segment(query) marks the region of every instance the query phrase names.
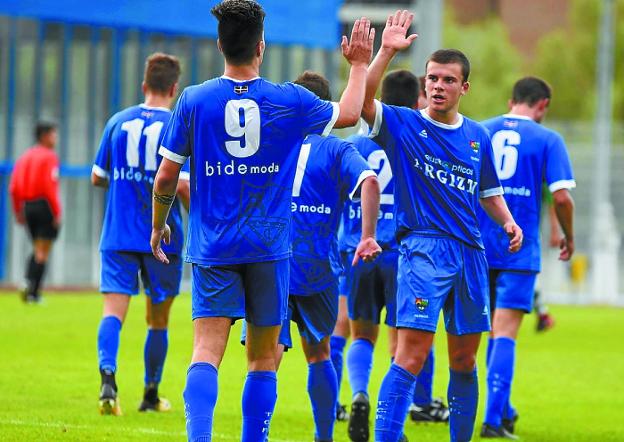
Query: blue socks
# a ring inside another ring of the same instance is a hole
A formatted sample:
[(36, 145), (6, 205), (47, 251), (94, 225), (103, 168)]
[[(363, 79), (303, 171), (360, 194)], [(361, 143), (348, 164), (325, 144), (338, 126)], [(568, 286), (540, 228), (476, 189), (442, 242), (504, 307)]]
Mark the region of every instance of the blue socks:
[(168, 347), (168, 333), (167, 329), (161, 330), (154, 330), (150, 329), (148, 332), (144, 347), (145, 385), (152, 384), (160, 384), (163, 369)]
[[(277, 398), (277, 380), (275, 372), (267, 371), (254, 371), (248, 373), (243, 391), (242, 404), (243, 423), (241, 441), (244, 442), (261, 442), (265, 440), (268, 434), (271, 419)], [(331, 406), (333, 411), (334, 400)]]
[(421, 370), (417, 376), (417, 379), (414, 393), (413, 402), (416, 406), (422, 407), (430, 404), (433, 400), (432, 393), (432, 386), (435, 360), (433, 347), (433, 345)]
[(341, 336), (333, 335), (330, 338), (330, 352), (331, 361), (335, 370), (336, 374), (337, 382), (337, 388), (339, 392), (342, 378), (343, 370), (343, 354), (344, 348), (346, 344), (346, 338)]
[(450, 428), (451, 442), (469, 442), (472, 437), (476, 415), (478, 400), (478, 379), (476, 369), (471, 372), (458, 372), (451, 369), (448, 390), (448, 399), (450, 414), (450, 418), (449, 422)]
[(218, 386), (218, 371), (213, 365), (203, 362), (199, 362), (191, 365), (188, 370), (186, 386), (183, 395), (185, 407), (186, 423), (187, 434), (189, 442), (210, 442), (212, 434), (212, 424), (215, 405), (217, 400)]
[(108, 316), (101, 319), (99, 328), (97, 344), (98, 352), (99, 368), (102, 370), (109, 370), (115, 373), (117, 366), (117, 357), (119, 346), (119, 338), (122, 325), (121, 321), (116, 316)]
[(397, 365), (393, 363), (390, 368), (383, 381), (380, 389), (376, 415), (375, 430), (375, 442), (398, 442), (403, 432), (403, 426), (408, 410), (409, 405), (412, 400), (414, 387), (416, 380), (416, 376)]
[(308, 365), (308, 391), (311, 403), (316, 430), (315, 437), (320, 440), (333, 440), (333, 430), (335, 419), (335, 405), (337, 401), (338, 388), (335, 370), (331, 361), (327, 360)]
[(372, 343), (365, 339), (355, 339), (352, 343), (347, 353), (347, 360), (348, 374), (353, 396), (361, 392), (368, 396), (368, 385), (372, 368), (373, 352), (374, 348)]
[(487, 404), (485, 422), (489, 425), (498, 428), (502, 425), (502, 418), (512, 418), (514, 414), (507, 416), (506, 414), (515, 413), (509, 402), (511, 385), (513, 377), (514, 364), (515, 360), (515, 340), (505, 337), (494, 338), (492, 353), (488, 367), (487, 380), (488, 387)]

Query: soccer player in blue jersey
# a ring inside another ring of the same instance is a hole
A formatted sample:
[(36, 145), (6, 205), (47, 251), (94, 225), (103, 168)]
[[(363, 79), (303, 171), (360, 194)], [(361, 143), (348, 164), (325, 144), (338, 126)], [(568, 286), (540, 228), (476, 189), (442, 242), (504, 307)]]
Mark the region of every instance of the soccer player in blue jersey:
[(515, 439), (514, 423), (518, 416), (509, 403), (514, 370), (516, 341), (523, 316), (532, 311), (536, 278), (540, 268), (541, 252), (539, 230), (542, 196), (542, 185), (545, 180), (552, 195), (557, 220), (563, 232), (560, 242), (560, 259), (566, 261), (570, 259), (574, 251), (573, 213), (574, 203), (569, 191), (575, 184), (570, 160), (562, 137), (556, 132), (546, 128), (540, 124), (547, 111), (551, 96), (551, 89), (544, 80), (534, 77), (525, 77), (516, 82), (513, 89), (509, 113), (486, 121), (482, 124), (491, 132), (495, 164), (498, 176), (505, 190), (506, 200), (513, 215), (524, 228), (524, 246), (519, 253), (511, 254), (502, 247), (505, 240), (503, 232), (483, 212), (480, 217), (481, 229), (490, 270), (490, 286), (495, 307), (492, 324), (492, 339), (488, 348), (487, 403), (485, 421), (482, 427), (481, 437)]
[[(92, 170), (91, 180), (94, 185), (108, 188), (106, 208), (100, 245), (101, 257), (101, 281), (100, 290), (104, 295), (103, 317), (100, 323), (97, 342), (99, 365), (102, 381), (99, 404), (101, 414), (121, 415), (115, 378), (120, 331), (126, 315), (131, 297), (139, 292), (139, 273), (147, 296), (147, 318), (148, 332), (144, 348), (145, 371), (145, 389), (140, 411), (166, 411), (171, 407), (166, 399), (159, 398), (158, 391), (168, 347), (168, 316), (174, 297), (178, 294), (182, 273), (181, 253), (183, 242), (182, 222), (178, 202), (174, 204), (168, 220), (172, 232), (171, 241), (165, 248), (171, 256), (171, 265), (165, 266), (152, 255), (150, 244), (153, 181), (161, 158), (156, 152), (171, 114), (170, 108), (177, 91), (180, 68), (178, 58), (162, 53), (156, 53), (147, 58), (143, 85), (145, 103), (123, 110), (111, 117), (104, 130)], [(179, 182), (178, 194), (188, 207), (188, 172), (185, 179)]]
[(481, 333), (490, 329), (487, 263), (476, 215), (479, 203), (504, 230), (510, 239), (506, 247), (513, 253), (521, 246), (522, 234), (506, 205), (495, 169), (489, 135), (484, 127), (458, 113), (460, 99), (468, 90), (470, 65), (464, 54), (456, 50), (440, 50), (433, 53), (426, 63), (427, 108), (418, 110), (389, 106), (374, 100), (375, 92), (386, 68), (397, 51), (407, 48), (417, 35), (405, 36), (414, 16), (407, 11), (399, 11), (388, 18), (382, 37), (382, 45), (369, 69), (363, 114), (377, 143), (384, 148), (393, 167), (395, 184), (394, 194), (399, 250), (397, 305), (398, 342), (395, 360), (381, 385), (376, 415), (375, 441), (399, 441), (416, 380), (430, 351), (440, 312), (444, 310), (449, 352), (450, 376), (448, 391), (451, 442), (471, 441), (478, 400), (478, 387), (475, 361)]
[[(218, 22), (218, 45), (225, 58), (225, 71), (223, 76), (186, 89), (179, 98), (160, 150), (164, 157), (155, 181), (152, 244), (153, 254), (165, 263), (169, 260), (161, 248), (161, 240), (169, 241), (169, 229), (165, 222), (181, 166), (189, 156), (191, 163), (191, 199), (187, 259), (192, 265), (192, 295), (194, 327), (194, 348), (184, 393), (188, 438), (192, 441), (211, 440), (213, 414), (217, 396), (217, 375), (233, 320), (245, 318), (248, 325), (246, 344), (249, 370), (243, 391), (242, 408), (243, 420), (242, 441), (261, 441), (268, 431), (277, 395), (275, 352), (281, 324), (286, 315), (289, 277), (291, 197), (299, 149), (306, 135), (328, 134), (332, 127), (352, 126), (357, 123), (364, 95), (366, 74), (374, 36), (367, 19), (355, 21), (350, 43), (345, 36), (342, 42), (343, 55), (351, 65), (349, 81), (339, 103), (323, 101), (304, 88), (291, 83), (276, 85), (258, 77), (264, 52), (263, 27), (265, 13), (257, 2), (249, 0), (225, 0), (211, 9)], [(362, 257), (368, 259), (373, 253), (366, 249)]]
[[(289, 310), (291, 318), (298, 326), (306, 359), (309, 365), (308, 388), (315, 424), (315, 441), (333, 441), (333, 428), (338, 390), (336, 372), (330, 358), (330, 336), (336, 323), (338, 306), (338, 294), (337, 279), (332, 266), (331, 257), (336, 254), (337, 230), (346, 200), (361, 201), (360, 231), (352, 261), (357, 264), (363, 250), (373, 247), (375, 257), (382, 249), (373, 241), (379, 206), (379, 185), (374, 172), (352, 144), (333, 136), (310, 135), (304, 141), (299, 154), (293, 188), (291, 209), (293, 214), (291, 236), (293, 253), (290, 262)], [(331, 100), (328, 81), (318, 74), (306, 72), (294, 82), (313, 92), (322, 99)], [(284, 324), (282, 333), (289, 325)]]

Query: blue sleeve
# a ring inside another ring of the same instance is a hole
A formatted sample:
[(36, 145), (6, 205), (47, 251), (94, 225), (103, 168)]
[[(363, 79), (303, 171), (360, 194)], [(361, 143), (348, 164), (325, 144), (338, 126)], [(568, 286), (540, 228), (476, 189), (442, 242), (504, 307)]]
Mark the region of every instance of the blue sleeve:
[(397, 107), (384, 104), (377, 100), (375, 100), (376, 111), (374, 124), (370, 131), (369, 136), (373, 141), (385, 150), (389, 158), (393, 158), (396, 145), (396, 140), (400, 139), (403, 122), (400, 113), (401, 109)]
[(546, 158), (545, 179), (551, 194), (562, 189), (570, 189), (576, 187), (570, 160), (563, 138), (559, 134), (553, 133), (547, 147)]
[(111, 135), (114, 125), (111, 118), (105, 127), (101, 138), (99, 147), (92, 168), (92, 173), (102, 178), (108, 179), (111, 171), (112, 139)]
[(190, 137), (191, 129), (190, 125), (191, 117), (186, 107), (186, 89), (180, 97), (173, 112), (165, 131), (159, 152), (163, 157), (180, 164), (184, 164), (191, 153), (191, 148)]
[(376, 176), (375, 172), (371, 169), (367, 162), (361, 155), (352, 143), (342, 142), (341, 147), (340, 174), (347, 186), (349, 198), (355, 201), (359, 200), (360, 188), (361, 183), (369, 176)]
[(301, 104), (300, 111), (302, 132), (304, 135), (317, 134), (325, 136), (329, 135), (339, 115), (339, 104), (328, 101), (322, 100), (317, 96), (305, 88), (298, 85), (292, 84), (299, 95)]
[(494, 164), (492, 143), (487, 133), (482, 138), (480, 149), (482, 150), (480, 171), (479, 194), (480, 199), (498, 195), (502, 195), (504, 193)]

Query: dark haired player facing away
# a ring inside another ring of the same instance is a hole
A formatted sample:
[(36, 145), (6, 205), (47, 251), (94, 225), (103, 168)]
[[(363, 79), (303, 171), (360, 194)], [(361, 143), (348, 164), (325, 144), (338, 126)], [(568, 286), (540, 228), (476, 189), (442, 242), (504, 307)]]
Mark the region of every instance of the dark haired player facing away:
[[(299, 150), (306, 135), (327, 134), (334, 127), (352, 126), (357, 123), (363, 101), (367, 66), (371, 56), (374, 34), (367, 19), (355, 21), (350, 43), (343, 36), (342, 51), (351, 66), (349, 82), (339, 104), (323, 101), (303, 87), (290, 83), (276, 85), (258, 77), (266, 45), (263, 39), (264, 10), (257, 2), (249, 0), (225, 0), (211, 9), (218, 22), (219, 47), (225, 58), (224, 76), (185, 89), (178, 102), (159, 151), (165, 157), (155, 180), (152, 243), (153, 254), (164, 262), (169, 261), (161, 248), (161, 240), (169, 241), (169, 229), (165, 221), (175, 191), (179, 170), (189, 156), (191, 163), (191, 202), (187, 260), (192, 263), (192, 312), (194, 323), (194, 349), (184, 394), (188, 436), (190, 441), (206, 441), (212, 438), (212, 423), (217, 394), (217, 375), (233, 320), (245, 318), (248, 324), (247, 342), (248, 374), (243, 391), (242, 408), (243, 420), (242, 441), (262, 441), (268, 431), (277, 396), (276, 363), (275, 356), (280, 328), (287, 312), (289, 276), (291, 197)], [(372, 244), (362, 249), (361, 258), (371, 259), (376, 251)]]
[[(147, 296), (147, 320), (148, 330), (144, 351), (145, 373), (145, 392), (139, 411), (167, 411), (171, 406), (166, 399), (159, 398), (158, 391), (168, 347), (168, 324), (169, 312), (174, 298), (179, 292), (182, 270), (181, 254), (183, 242), (182, 222), (179, 205), (176, 200), (169, 218), (173, 233), (171, 242), (166, 249), (171, 255), (172, 265), (166, 266), (153, 256), (150, 249), (152, 190), (155, 174), (162, 157), (157, 154), (158, 146), (171, 115), (170, 108), (176, 95), (180, 66), (177, 58), (167, 54), (155, 53), (146, 59), (143, 87), (146, 102), (121, 111), (110, 118), (105, 128), (92, 170), (92, 185), (108, 188), (106, 208), (100, 245), (101, 259), (101, 279), (100, 290), (104, 295), (103, 316), (100, 323), (97, 342), (99, 365), (102, 381), (99, 402), (101, 414), (121, 415), (115, 377), (121, 327), (127, 313), (131, 296), (139, 292), (139, 273)], [(178, 194), (188, 208), (188, 171), (185, 179), (180, 181)]]
[(468, 91), (469, 62), (464, 54), (456, 50), (439, 50), (432, 54), (426, 64), (426, 83), (428, 107), (420, 110), (391, 106), (373, 100), (383, 73), (396, 52), (409, 46), (416, 36), (405, 37), (413, 17), (408, 11), (399, 11), (388, 19), (382, 38), (382, 45), (369, 69), (363, 116), (372, 129), (376, 142), (385, 149), (393, 168), (395, 180), (395, 198), (399, 247), (397, 306), (398, 345), (395, 360), (381, 385), (376, 416), (375, 437), (377, 441), (397, 441), (401, 437), (403, 424), (412, 399), (416, 378), (430, 351), (440, 312), (444, 309), (449, 351), (450, 379), (448, 390), (451, 441), (469, 441), (472, 436), (478, 400), (478, 387), (475, 361), (481, 333), (490, 329), (487, 264), (476, 213), (479, 202), (495, 221), (503, 227), (510, 239), (509, 251), (518, 251), (522, 241), (522, 232), (513, 219), (502, 196), (503, 191), (495, 171), (490, 141), (486, 128), (458, 113), (460, 97)]
[(574, 204), (569, 189), (576, 187), (571, 164), (563, 139), (559, 134), (539, 124), (547, 112), (551, 97), (551, 88), (544, 80), (534, 77), (525, 77), (515, 83), (509, 104), (510, 113), (485, 121), (483, 125), (491, 132), (495, 164), (498, 176), (505, 190), (507, 202), (512, 214), (523, 225), (525, 236), (524, 245), (519, 253), (511, 254), (501, 245), (506, 241), (504, 233), (484, 213), (480, 214), (481, 230), (490, 271), (490, 284), (493, 311), (492, 338), (489, 342), (487, 356), (488, 372), (487, 376), (488, 390), (486, 414), (480, 437), (513, 439), (514, 425), (518, 415), (509, 402), (514, 369), (516, 340), (523, 316), (532, 311), (536, 278), (540, 268), (541, 249), (539, 231), (543, 181), (552, 195), (556, 216), (563, 233), (560, 243), (560, 260), (568, 261), (574, 252), (573, 212)]

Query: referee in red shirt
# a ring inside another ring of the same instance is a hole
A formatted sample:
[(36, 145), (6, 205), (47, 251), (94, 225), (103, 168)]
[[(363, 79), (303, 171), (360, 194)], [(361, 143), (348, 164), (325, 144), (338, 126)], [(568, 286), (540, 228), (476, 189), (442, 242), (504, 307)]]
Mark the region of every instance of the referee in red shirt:
[(37, 144), (29, 149), (16, 161), (10, 183), (9, 190), (12, 198), (13, 210), (18, 224), (25, 224), (30, 235), (33, 245), (33, 252), (27, 264), (26, 271), (27, 287), (22, 294), (23, 301), (38, 303), (42, 299), (39, 291), (47, 262), (52, 245), (58, 234), (61, 216), (61, 208), (59, 194), (59, 160), (54, 150), (57, 140), (57, 133), (56, 126), (50, 123), (41, 123), (37, 124), (35, 132)]

